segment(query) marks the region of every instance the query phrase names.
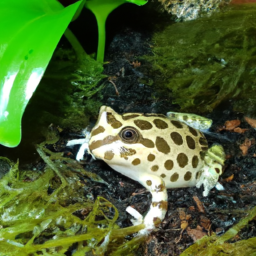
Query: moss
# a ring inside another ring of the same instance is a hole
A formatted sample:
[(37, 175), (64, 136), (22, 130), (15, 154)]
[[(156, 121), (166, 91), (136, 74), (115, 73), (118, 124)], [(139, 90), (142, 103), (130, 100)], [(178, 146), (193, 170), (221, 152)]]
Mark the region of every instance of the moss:
[[(118, 255), (131, 254), (140, 244), (145, 238), (135, 238), (130, 241), (126, 240), (126, 237), (140, 230), (144, 225), (121, 229), (115, 224), (118, 217), (118, 211), (113, 205), (104, 198), (98, 197), (95, 202), (91, 201), (87, 198), (86, 177), (92, 178), (98, 182), (103, 182), (96, 174), (92, 175), (84, 170), (82, 166), (74, 160), (62, 156), (62, 153), (54, 153), (44, 147), (47, 141), (37, 146), (37, 150), (45, 163), (45, 169), (41, 172), (34, 172), (30, 171), (23, 172), (19, 171), (18, 165), (9, 161), (10, 170), (0, 181), (0, 239), (1, 254), (8, 256), (22, 255), (64, 255), (83, 256), (87, 252), (96, 255), (102, 255), (106, 252), (110, 255)], [(80, 177), (83, 177), (84, 182), (80, 182)]]
[(93, 115), (98, 116), (99, 110), (102, 105), (103, 104), (99, 101), (94, 100), (96, 99), (88, 99), (85, 104), (85, 112), (87, 113), (91, 113)]
[(151, 62), (153, 69), (152, 75), (158, 88), (169, 93), (169, 97), (173, 97), (173, 103), (180, 105), (182, 111), (195, 112), (204, 112), (211, 111), (223, 101), (230, 99), (239, 99), (243, 101), (252, 100), (256, 99), (255, 75), (256, 45), (256, 5), (240, 5), (230, 7), (224, 12), (215, 13), (212, 16), (182, 23), (171, 24), (161, 31), (154, 34), (153, 41), (155, 46), (153, 48), (154, 55), (146, 58)]
[[(85, 106), (92, 96), (97, 93), (100, 95), (100, 91), (104, 85), (98, 85), (100, 80), (106, 76), (102, 74), (103, 69), (103, 65), (84, 53), (85, 55), (77, 57), (72, 49), (59, 48), (55, 53), (37, 90), (33, 96), (27, 108), (24, 116), (23, 123), (26, 127), (31, 126), (41, 129), (41, 127), (45, 127), (52, 123), (59, 125), (63, 128), (70, 128), (80, 130), (86, 127), (89, 121), (89, 117), (92, 115), (91, 108), (85, 108)], [(93, 105), (100, 104), (97, 100)]]
[(181, 256), (199, 256), (210, 255), (214, 256), (223, 255), (245, 256), (250, 255), (255, 255), (256, 247), (256, 239), (255, 237), (245, 240), (241, 240), (234, 243), (228, 243), (228, 241), (232, 241), (232, 239), (236, 237), (241, 230), (248, 225), (249, 222), (254, 220), (256, 215), (256, 207), (249, 210), (247, 216), (243, 218), (235, 225), (230, 228), (226, 233), (219, 237), (215, 234), (211, 236), (205, 236), (197, 241), (191, 246), (182, 253)]

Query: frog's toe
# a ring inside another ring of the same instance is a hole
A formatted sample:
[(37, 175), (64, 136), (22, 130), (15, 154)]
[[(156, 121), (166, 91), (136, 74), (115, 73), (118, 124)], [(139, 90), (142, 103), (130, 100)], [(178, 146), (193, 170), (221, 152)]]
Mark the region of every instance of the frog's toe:
[(126, 209), (126, 210), (129, 214), (133, 216), (134, 219), (131, 219), (131, 223), (132, 222), (134, 226), (137, 225), (142, 224), (143, 222), (143, 216), (135, 209), (130, 206), (129, 205)]
[(84, 154), (87, 150), (88, 152), (88, 142), (86, 142), (82, 144), (77, 153), (76, 158), (77, 161), (81, 161), (84, 157)]
[(83, 159), (84, 155), (85, 152), (88, 151), (88, 139), (86, 138), (82, 139), (77, 139), (68, 141), (67, 145), (65, 146), (69, 146), (71, 147), (75, 145), (81, 145), (77, 153), (76, 158), (77, 161), (81, 161)]
[(225, 190), (225, 189), (222, 184), (221, 185), (218, 181), (215, 187), (217, 190), (221, 191)]
[(76, 145), (81, 145), (77, 153), (76, 158), (77, 161), (81, 161), (83, 159), (84, 155), (85, 152), (88, 151), (89, 145), (90, 136), (90, 132), (88, 128), (88, 127), (82, 131), (84, 138), (80, 139), (76, 139), (68, 141), (66, 145), (67, 146), (72, 147)]
[(203, 167), (201, 175), (198, 180), (196, 186), (198, 189), (203, 183), (204, 189), (203, 196), (207, 196), (208, 195), (210, 190), (217, 185), (219, 177), (222, 173), (222, 170), (225, 159), (225, 154), (224, 150), (222, 146), (218, 144), (214, 144), (211, 148), (208, 149), (204, 158), (205, 166)]
[(209, 193), (210, 190), (214, 187), (215, 187), (218, 182), (219, 177), (219, 173), (215, 170), (217, 168), (211, 168), (207, 166), (205, 166), (199, 179), (196, 185), (197, 189), (198, 188), (202, 185), (204, 186), (204, 190), (203, 195), (204, 196), (206, 197)]
[(81, 145), (85, 143), (89, 144), (88, 143), (88, 140), (85, 138), (81, 139), (76, 139), (68, 141), (66, 145), (67, 146), (71, 147), (77, 145)]

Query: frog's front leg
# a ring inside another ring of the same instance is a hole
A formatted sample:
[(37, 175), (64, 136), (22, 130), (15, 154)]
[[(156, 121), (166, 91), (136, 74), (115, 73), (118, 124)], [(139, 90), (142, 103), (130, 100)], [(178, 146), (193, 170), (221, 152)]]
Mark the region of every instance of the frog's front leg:
[[(84, 139), (76, 139), (68, 141), (67, 145), (65, 146), (69, 146), (71, 147), (75, 145), (81, 145), (77, 153), (76, 158), (77, 161), (81, 161), (83, 159), (85, 151), (86, 152), (90, 153), (89, 151), (89, 147), (90, 133), (88, 129), (89, 128), (87, 128), (83, 130)], [(93, 158), (95, 157), (91, 154)]]
[(202, 170), (201, 176), (200, 176), (196, 185), (197, 189), (198, 188), (203, 184), (204, 185), (204, 189), (203, 196), (207, 196), (210, 190), (217, 184), (219, 177), (222, 173), (222, 169), (224, 164), (225, 159), (225, 155), (224, 150), (222, 146), (216, 144), (209, 148), (206, 153), (204, 159), (205, 164)]
[(130, 207), (127, 207), (126, 211), (132, 215), (135, 219), (136, 220), (132, 220), (133, 224), (136, 225), (140, 224), (143, 222), (145, 225), (145, 229), (141, 230), (138, 234), (144, 234), (149, 232), (159, 226), (159, 225), (162, 221), (164, 218), (167, 211), (167, 207), (168, 205), (167, 200), (168, 196), (167, 195), (167, 191), (163, 180), (159, 177), (152, 175), (148, 174), (144, 174), (140, 180), (140, 183), (151, 192), (152, 196), (152, 202), (150, 206), (150, 208), (144, 219), (143, 221), (143, 219), (140, 213), (139, 213), (134, 209)]

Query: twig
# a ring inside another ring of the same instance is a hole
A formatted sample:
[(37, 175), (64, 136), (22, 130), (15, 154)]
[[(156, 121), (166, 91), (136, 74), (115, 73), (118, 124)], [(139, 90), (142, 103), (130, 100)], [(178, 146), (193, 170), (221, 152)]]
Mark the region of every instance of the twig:
[(109, 80), (109, 82), (113, 84), (114, 88), (115, 88), (116, 94), (118, 97), (120, 95), (115, 84), (112, 80)]

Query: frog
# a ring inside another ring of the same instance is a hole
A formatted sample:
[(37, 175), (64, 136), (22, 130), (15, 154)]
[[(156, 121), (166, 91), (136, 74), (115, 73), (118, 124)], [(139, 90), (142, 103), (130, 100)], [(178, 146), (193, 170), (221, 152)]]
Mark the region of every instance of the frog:
[[(151, 113), (129, 113), (119, 114), (107, 105), (100, 108), (98, 119), (95, 125), (90, 132), (85, 131), (85, 138), (80, 142), (75, 140), (74, 144), (82, 144), (77, 156), (77, 160), (81, 160), (86, 150), (95, 159), (100, 159), (107, 163), (112, 169), (138, 182), (148, 190), (152, 196), (152, 201), (150, 205), (150, 209), (144, 217), (132, 207), (128, 206), (126, 211), (133, 216), (132, 223), (136, 225), (143, 223), (145, 227), (140, 233), (149, 233), (160, 225), (164, 218), (167, 211), (168, 203), (167, 189), (183, 188), (196, 186), (198, 188), (204, 186), (203, 196), (207, 196), (212, 188), (218, 183), (219, 176), (221, 175), (225, 159), (225, 155), (223, 147), (218, 144), (208, 147), (208, 143), (200, 127), (204, 129), (211, 124), (211, 120), (198, 116), (187, 114), (178, 114), (174, 112), (168, 112), (167, 115)], [(195, 120), (197, 130), (193, 125), (192, 119)]]

